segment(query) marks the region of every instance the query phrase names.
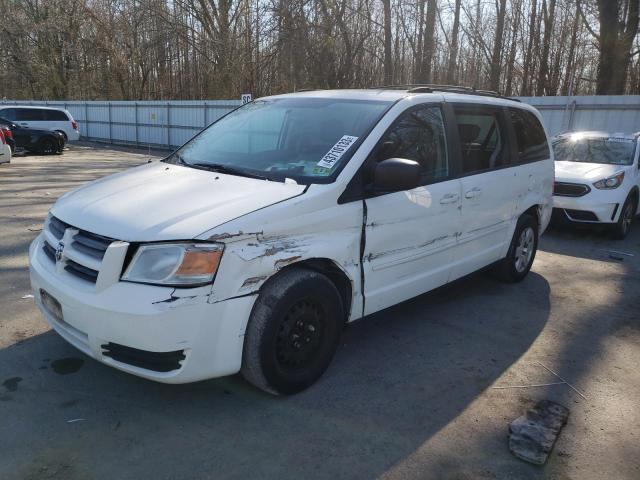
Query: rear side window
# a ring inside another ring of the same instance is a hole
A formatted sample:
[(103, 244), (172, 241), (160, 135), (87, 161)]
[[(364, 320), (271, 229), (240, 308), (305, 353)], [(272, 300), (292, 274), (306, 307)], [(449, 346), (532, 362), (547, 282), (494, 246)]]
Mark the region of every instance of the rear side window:
[(16, 110), (16, 121), (44, 121), (45, 119), (44, 110), (40, 109), (30, 108), (20, 108)]
[(490, 170), (504, 165), (507, 156), (504, 131), (500, 119), (500, 111), (491, 107), (475, 106), (462, 106), (454, 108), (455, 117), (459, 135), (463, 174), (468, 174)]
[(422, 183), (425, 184), (445, 179), (449, 176), (448, 160), (446, 148), (446, 142), (442, 112), (439, 106), (426, 106), (417, 108), (413, 108), (401, 114), (391, 128), (387, 131), (379, 145), (378, 151), (376, 155), (376, 162), (391, 158), (400, 158), (417, 161), (420, 165), (422, 172)]
[(522, 109), (510, 108), (509, 111), (515, 134), (519, 159), (519, 162), (528, 162), (549, 159), (549, 147), (545, 133), (543, 128), (539, 121), (533, 113)]
[(66, 114), (65, 112), (58, 110), (43, 110), (46, 120), (51, 121), (69, 121), (69, 119)]

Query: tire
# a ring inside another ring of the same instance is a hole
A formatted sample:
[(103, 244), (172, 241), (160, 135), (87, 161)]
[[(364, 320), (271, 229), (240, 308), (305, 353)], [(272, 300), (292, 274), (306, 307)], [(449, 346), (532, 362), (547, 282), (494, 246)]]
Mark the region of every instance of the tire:
[(56, 132), (61, 133), (64, 139), (64, 140), (65, 145), (68, 141), (68, 138), (66, 133), (65, 132), (61, 130), (57, 130)]
[(241, 372), (245, 379), (258, 388), (275, 395), (295, 394), (309, 387), (326, 371), (336, 351), (344, 324), (344, 309), (340, 295), (336, 287), (326, 276), (311, 270), (293, 267), (282, 271), (264, 286), (253, 308), (245, 334)]
[(637, 208), (637, 199), (631, 196), (629, 196), (624, 203), (618, 220), (613, 228), (613, 232), (614, 238), (620, 240), (625, 239), (629, 232), (634, 219)]
[(523, 214), (518, 220), (510, 246), (506, 257), (495, 267), (493, 271), (495, 275), (499, 280), (510, 283), (514, 283), (522, 281), (529, 272), (534, 261), (538, 245), (538, 222), (531, 214)]
[(55, 143), (52, 139), (46, 138), (40, 142), (39, 149), (40, 153), (47, 154), (45, 155), (50, 155), (56, 153), (58, 149), (55, 144)]

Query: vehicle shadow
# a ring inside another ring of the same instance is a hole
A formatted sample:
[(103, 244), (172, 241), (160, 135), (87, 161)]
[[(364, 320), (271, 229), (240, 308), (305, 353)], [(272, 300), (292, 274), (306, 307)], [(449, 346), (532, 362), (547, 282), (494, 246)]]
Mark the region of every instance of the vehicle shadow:
[[(549, 285), (543, 277), (533, 272), (519, 285), (503, 285), (478, 274), (368, 317), (347, 327), (335, 359), (325, 376), (306, 392), (290, 397), (273, 397), (256, 390), (237, 376), (185, 385), (161, 385), (125, 374), (85, 357), (51, 331), (0, 350), (0, 404), (4, 413), (0, 429), (0, 449), (5, 460), (0, 463), (1, 478), (37, 478), (46, 471), (54, 478), (274, 478), (376, 478), (423, 446), (432, 436), (452, 422), (526, 352), (544, 328), (550, 312)], [(68, 358), (83, 359), (82, 367)]]

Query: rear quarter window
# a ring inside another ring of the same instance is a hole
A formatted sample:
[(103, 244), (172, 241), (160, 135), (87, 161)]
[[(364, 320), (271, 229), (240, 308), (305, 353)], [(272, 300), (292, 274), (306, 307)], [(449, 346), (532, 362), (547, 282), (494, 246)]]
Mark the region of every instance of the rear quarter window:
[(62, 111), (58, 110), (43, 110), (46, 120), (51, 121), (69, 121), (69, 118), (68, 118), (66, 113)]
[(532, 113), (526, 110), (514, 108), (510, 108), (509, 112), (515, 135), (519, 163), (529, 162), (547, 159), (551, 156), (546, 136), (543, 128), (536, 116)]

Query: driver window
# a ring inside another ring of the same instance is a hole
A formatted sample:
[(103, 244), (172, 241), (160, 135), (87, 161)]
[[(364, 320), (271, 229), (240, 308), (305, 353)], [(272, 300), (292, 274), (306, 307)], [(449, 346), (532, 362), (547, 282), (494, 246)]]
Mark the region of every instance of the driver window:
[(376, 161), (380, 161), (391, 158), (402, 158), (416, 161), (420, 164), (422, 173), (422, 183), (426, 184), (445, 179), (449, 176), (448, 158), (446, 148), (446, 141), (442, 113), (439, 106), (426, 106), (407, 110), (399, 117), (389, 131), (387, 131), (379, 145)]

